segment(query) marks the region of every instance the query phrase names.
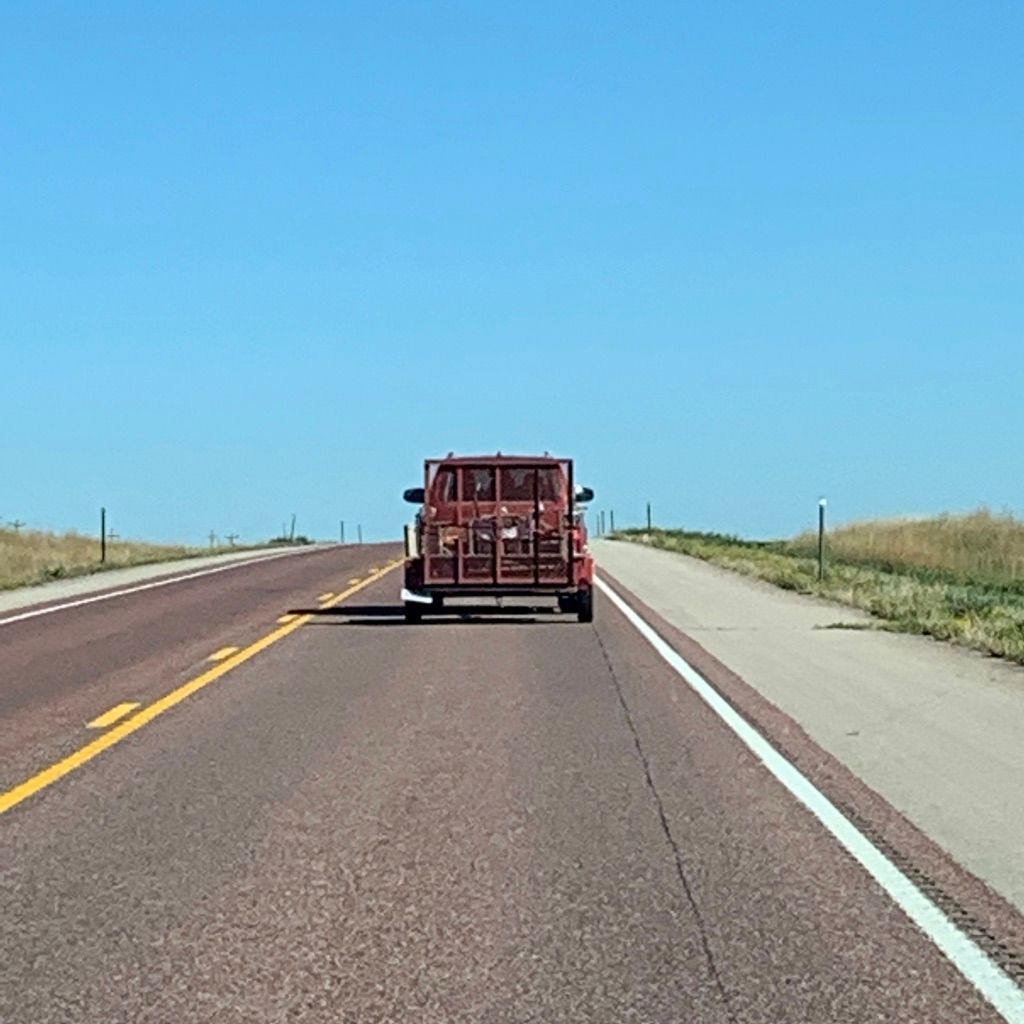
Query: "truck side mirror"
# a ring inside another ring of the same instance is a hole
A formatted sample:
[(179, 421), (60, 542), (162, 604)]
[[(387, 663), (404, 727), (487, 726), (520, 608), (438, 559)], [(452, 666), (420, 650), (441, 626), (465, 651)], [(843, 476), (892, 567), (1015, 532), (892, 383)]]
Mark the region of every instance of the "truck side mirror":
[(592, 501), (594, 497), (594, 492), (592, 488), (579, 485), (575, 489), (575, 500), (579, 503), (586, 503)]
[(406, 502), (417, 504), (423, 504), (425, 499), (425, 490), (423, 487), (407, 488), (403, 493), (403, 497)]

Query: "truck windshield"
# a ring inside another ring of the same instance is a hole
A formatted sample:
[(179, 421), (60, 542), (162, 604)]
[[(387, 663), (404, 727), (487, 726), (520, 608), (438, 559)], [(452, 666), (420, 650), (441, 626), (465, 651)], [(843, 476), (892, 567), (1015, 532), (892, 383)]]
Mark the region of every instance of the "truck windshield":
[(524, 466), (503, 468), (500, 473), (500, 493), (502, 501), (534, 501), (535, 479), (538, 483), (540, 501), (558, 501), (564, 497), (564, 489), (561, 475), (555, 467), (537, 467)]

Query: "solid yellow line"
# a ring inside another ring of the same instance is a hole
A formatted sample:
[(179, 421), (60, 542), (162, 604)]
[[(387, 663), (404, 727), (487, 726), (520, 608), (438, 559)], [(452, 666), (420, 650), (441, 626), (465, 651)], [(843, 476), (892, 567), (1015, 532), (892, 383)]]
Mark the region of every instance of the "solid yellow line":
[(329, 600), (334, 597), (334, 592), (326, 592), (328, 593), (321, 594), (318, 599), (320, 601), (325, 601)]
[(115, 706), (103, 714), (88, 723), (88, 728), (99, 729), (106, 728), (140, 706), (139, 702), (125, 702)]
[(277, 620), (278, 623), (283, 625), (288, 624), (292, 622), (296, 619), (296, 615), (291, 613), (287, 613), (279, 617)]
[[(76, 751), (16, 786), (0, 794), (0, 814), (4, 813), (88, 762), (187, 698), (312, 620), (313, 615), (306, 614), (279, 628), (151, 704)], [(339, 594), (330, 602), (330, 606), (337, 605), (351, 595), (382, 578), (392, 567), (387, 568)]]
[(349, 580), (350, 585), (351, 584), (356, 584), (360, 582), (362, 578), (353, 578)]
[(240, 649), (236, 646), (229, 646), (220, 649), (208, 656), (207, 660), (213, 662), (221, 661), (235, 653)]

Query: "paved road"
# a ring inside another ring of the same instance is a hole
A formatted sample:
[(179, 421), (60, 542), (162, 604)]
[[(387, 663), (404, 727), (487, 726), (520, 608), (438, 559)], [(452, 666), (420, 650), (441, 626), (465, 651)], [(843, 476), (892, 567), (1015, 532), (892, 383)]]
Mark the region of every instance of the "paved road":
[(509, 615), (448, 616), (413, 627), (401, 621), (393, 572), (328, 608), (347, 587), (395, 557), (395, 549), (333, 549), (0, 627), (3, 788), (133, 722), (90, 732), (84, 723), (121, 701), (150, 708), (211, 671), (207, 656), (226, 645), (242, 649), (218, 663), (224, 671), (90, 760), (0, 814), (0, 1022), (459, 1022), (996, 1021), (1002, 1018), (673, 670), (607, 598), (599, 597), (595, 626), (521, 607)]

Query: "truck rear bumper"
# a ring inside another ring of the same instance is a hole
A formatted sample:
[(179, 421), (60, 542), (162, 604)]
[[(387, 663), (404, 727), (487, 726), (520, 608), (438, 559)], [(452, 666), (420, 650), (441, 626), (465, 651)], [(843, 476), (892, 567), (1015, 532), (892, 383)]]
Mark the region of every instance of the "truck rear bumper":
[(580, 588), (589, 588), (589, 582), (581, 581), (581, 585), (557, 584), (542, 584), (462, 585), (442, 584), (414, 589), (403, 588), (401, 592), (402, 602), (430, 604), (435, 597), (464, 597), (471, 598), (488, 597), (543, 596), (555, 598), (561, 595), (576, 594)]

